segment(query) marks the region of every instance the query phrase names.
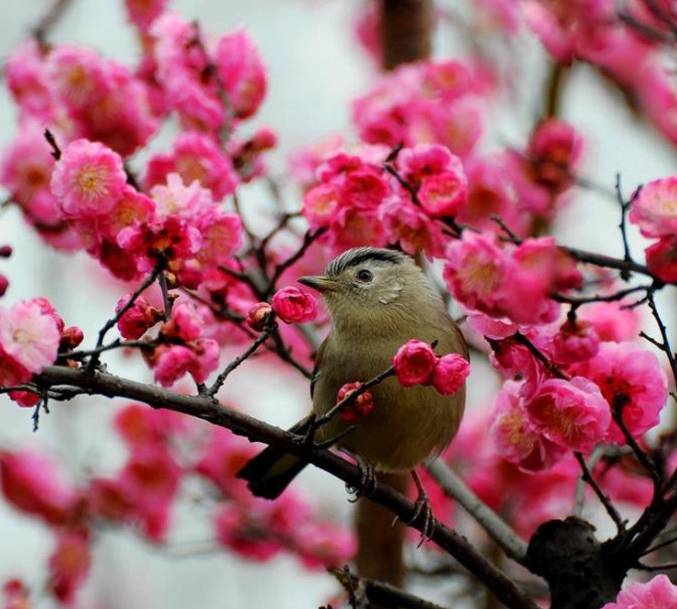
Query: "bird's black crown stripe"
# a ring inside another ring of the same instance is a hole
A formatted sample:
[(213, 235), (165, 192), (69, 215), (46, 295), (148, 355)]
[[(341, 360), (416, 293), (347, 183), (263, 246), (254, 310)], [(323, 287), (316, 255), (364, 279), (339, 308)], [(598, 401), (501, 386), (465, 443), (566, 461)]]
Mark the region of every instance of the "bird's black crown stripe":
[(326, 275), (331, 276), (336, 276), (348, 268), (353, 267), (370, 260), (375, 260), (395, 264), (401, 263), (406, 257), (401, 253), (393, 250), (365, 247), (352, 249), (346, 252), (330, 262), (325, 271)]

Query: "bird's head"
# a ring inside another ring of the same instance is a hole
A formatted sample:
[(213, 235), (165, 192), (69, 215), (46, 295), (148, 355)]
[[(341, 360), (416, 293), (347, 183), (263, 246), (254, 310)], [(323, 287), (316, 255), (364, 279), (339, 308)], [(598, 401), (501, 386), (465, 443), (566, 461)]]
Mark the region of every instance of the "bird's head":
[(405, 316), (416, 315), (423, 312), (420, 307), (433, 302), (441, 305), (440, 299), (422, 272), (410, 257), (398, 251), (368, 247), (361, 247), (348, 250), (327, 264), (324, 275), (301, 277), (298, 282), (321, 292), (326, 302), (336, 329), (366, 329), (371, 330), (373, 326), (388, 325)]

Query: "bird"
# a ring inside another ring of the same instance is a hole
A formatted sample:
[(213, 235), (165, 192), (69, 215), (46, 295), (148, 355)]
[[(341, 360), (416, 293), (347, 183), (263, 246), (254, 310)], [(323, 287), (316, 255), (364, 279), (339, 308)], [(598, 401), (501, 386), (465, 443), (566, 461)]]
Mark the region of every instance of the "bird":
[[(337, 393), (345, 383), (369, 381), (390, 367), (397, 349), (413, 338), (435, 345), (437, 354), (457, 353), (468, 359), (468, 349), (462, 333), (450, 316), (440, 292), (413, 259), (400, 251), (373, 247), (359, 247), (347, 250), (327, 264), (324, 275), (300, 277), (298, 281), (322, 294), (332, 321), (331, 331), (318, 350), (311, 385), (312, 413), (288, 430), (300, 435), (313, 431), (321, 441), (338, 437), (337, 446), (351, 455), (370, 472), (412, 472), (421, 499), (428, 500), (414, 468), (435, 458), (449, 445), (459, 428), (465, 405), (465, 385), (452, 395), (443, 395), (431, 386), (402, 387), (393, 375), (371, 388), (374, 406), (371, 412), (358, 420), (351, 431), (341, 417), (335, 417), (317, 430), (312, 429), (313, 421), (325, 414), (337, 403)], [(277, 498), (308, 463), (276, 447), (269, 446), (247, 463), (236, 475), (245, 480), (254, 495), (269, 499)]]

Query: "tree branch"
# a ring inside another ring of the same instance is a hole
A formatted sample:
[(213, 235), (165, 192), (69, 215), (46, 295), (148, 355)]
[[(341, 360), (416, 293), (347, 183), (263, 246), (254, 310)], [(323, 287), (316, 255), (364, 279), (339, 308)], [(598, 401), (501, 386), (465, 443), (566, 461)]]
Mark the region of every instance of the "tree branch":
[(466, 486), (464, 482), (452, 469), (439, 459), (427, 467), (428, 471), (436, 480), (447, 496), (457, 501), (485, 530), (489, 535), (505, 552), (511, 558), (520, 564), (525, 565), (526, 561), (527, 545), (496, 513), (477, 497), (475, 493)]
[[(40, 388), (48, 389), (62, 385), (80, 387), (87, 393), (111, 398), (120, 397), (139, 401), (155, 408), (165, 408), (189, 415), (229, 429), (238, 435), (246, 437), (250, 440), (276, 446), (315, 465), (347, 483), (350, 487), (363, 490), (362, 476), (358, 467), (327, 450), (304, 446), (299, 441), (300, 437), (247, 415), (223, 406), (212, 398), (182, 395), (157, 386), (145, 384), (98, 371), (88, 372), (84, 370), (51, 365), (33, 379)], [(510, 609), (537, 609), (537, 605), (522, 593), (509, 578), (481, 555), (466, 539), (436, 520), (431, 540), (454, 557), (481, 581)], [(376, 485), (368, 499), (385, 507), (404, 522), (410, 521), (417, 515), (416, 506), (402, 494), (385, 485)], [(410, 526), (420, 531), (425, 524), (417, 518)]]

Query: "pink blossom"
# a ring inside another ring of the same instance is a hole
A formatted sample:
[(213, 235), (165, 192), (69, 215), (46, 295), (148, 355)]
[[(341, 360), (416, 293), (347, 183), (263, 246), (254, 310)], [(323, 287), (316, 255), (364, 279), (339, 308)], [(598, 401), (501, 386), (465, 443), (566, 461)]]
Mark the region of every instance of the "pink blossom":
[(186, 186), (181, 176), (175, 173), (167, 174), (166, 184), (156, 185), (151, 190), (151, 195), (157, 206), (157, 211), (160, 216), (177, 215), (187, 217), (193, 216), (200, 208), (209, 206), (212, 202), (211, 192), (201, 187), (199, 182), (195, 180)]
[(463, 168), (459, 159), (451, 153), (447, 147), (437, 144), (420, 144), (416, 146), (403, 148), (397, 158), (397, 166), (403, 178), (414, 187), (419, 187), (426, 178), (437, 176), (448, 172), (463, 175)]
[(40, 299), (22, 300), (10, 309), (0, 308), (0, 348), (5, 354), (13, 359), (21, 366), (34, 373), (39, 372), (45, 367), (55, 362), (60, 340), (60, 328), (54, 315), (43, 307)]
[(110, 211), (124, 190), (126, 178), (122, 162), (119, 156), (107, 147), (97, 142), (91, 142), (81, 138), (70, 143), (64, 150), (61, 157), (54, 170), (51, 180), (51, 188), (65, 214), (74, 217), (86, 217), (104, 215)]
[(470, 373), (470, 366), (467, 360), (458, 354), (448, 354), (439, 358), (433, 371), (432, 378), (432, 383), (439, 393), (446, 395), (452, 395), (461, 389)]
[(128, 19), (142, 31), (146, 32), (154, 20), (163, 13), (168, 3), (168, 0), (125, 0), (125, 6), (127, 11)]
[(334, 252), (338, 253), (350, 248), (365, 245), (371, 245), (375, 247), (383, 247), (387, 241), (385, 228), (379, 218), (377, 210), (368, 211), (353, 207), (341, 209), (330, 224), (328, 238)]
[(309, 293), (296, 287), (290, 286), (277, 291), (273, 297), (271, 303), (273, 309), (278, 317), (286, 323), (306, 323), (314, 320), (318, 313), (317, 303), (314, 297)]
[(120, 481), (116, 479), (95, 478), (90, 481), (87, 491), (88, 507), (91, 514), (96, 517), (106, 519), (112, 522), (127, 522), (132, 520), (135, 515), (136, 509), (132, 499), (127, 493)]
[[(117, 323), (118, 330), (123, 338), (131, 340), (139, 339), (145, 332), (162, 319), (162, 312), (149, 304), (143, 297), (137, 297), (134, 303), (120, 318)], [(132, 294), (121, 297), (116, 306), (116, 313), (120, 312), (130, 299)]]
[(189, 371), (196, 383), (204, 383), (212, 372), (214, 372), (218, 367), (220, 359), (220, 349), (218, 344), (215, 340), (208, 338), (201, 338), (191, 343), (191, 347), (196, 356), (195, 362)]
[(56, 546), (48, 559), (49, 569), (49, 585), (56, 598), (63, 603), (70, 604), (74, 601), (76, 593), (83, 583), (89, 572), (92, 559), (88, 532), (84, 530), (65, 530), (58, 533)]
[(303, 566), (309, 569), (318, 569), (341, 565), (353, 558), (357, 549), (357, 544), (354, 535), (346, 528), (337, 526), (327, 522), (309, 523), (301, 526), (296, 535), (296, 545), (294, 549), (298, 553)]
[(4, 62), (4, 74), (7, 85), (15, 101), (23, 113), (46, 119), (53, 113), (55, 101), (48, 81), (44, 58), (37, 41), (30, 37), (17, 46)]
[(239, 215), (214, 208), (206, 208), (201, 211), (196, 219), (196, 224), (202, 238), (202, 245), (197, 255), (197, 259), (204, 265), (220, 266), (226, 263), (242, 246), (244, 242), (244, 232)]
[(248, 118), (256, 112), (265, 95), (267, 86), (266, 73), (258, 52), (252, 40), (242, 28), (220, 38), (216, 44), (214, 55), (214, 61), (229, 102), (236, 116), (241, 119)]
[(185, 184), (191, 184), (197, 181), (202, 187), (211, 191), (215, 200), (219, 201), (229, 194), (233, 193), (238, 183), (238, 178), (230, 158), (209, 135), (195, 131), (188, 131), (181, 134), (174, 143), (171, 154), (156, 154), (149, 160), (145, 182), (149, 187), (165, 183), (169, 174), (177, 173)]
[[(665, 405), (667, 398), (667, 379), (666, 374), (655, 355), (630, 343), (602, 343), (598, 353), (595, 357), (575, 367), (576, 373), (591, 379), (598, 385), (612, 412), (622, 413), (622, 419), (629, 432), (635, 437), (639, 437), (658, 424), (660, 412)], [(616, 423), (612, 423), (609, 432), (611, 441), (623, 443), (625, 438)]]
[(434, 370), (439, 358), (428, 343), (416, 339), (412, 339), (399, 348), (392, 361), (395, 372), (399, 382), (403, 387), (410, 387), (419, 384), (430, 384)]
[(192, 350), (188, 347), (183, 345), (162, 345), (156, 349), (153, 355), (154, 363), (153, 367), (155, 380), (163, 386), (168, 387), (172, 385), (183, 376), (196, 366), (197, 360), (196, 356)]
[(399, 242), (403, 250), (410, 255), (414, 255), (421, 251), (431, 258), (442, 256), (444, 249), (444, 237), (441, 231), (440, 226), (418, 208), (404, 200), (397, 197), (393, 197), (381, 205), (379, 212), (386, 232), (392, 242)]
[(648, 237), (657, 237), (672, 236), (677, 233), (677, 176), (671, 176), (666, 178), (655, 180), (643, 186), (633, 201), (629, 215), (629, 220), (639, 226), (642, 234)]
[(528, 158), (532, 163), (536, 181), (555, 194), (559, 194), (573, 183), (574, 169), (581, 156), (583, 147), (582, 138), (571, 125), (563, 121), (555, 119), (547, 119), (539, 124), (531, 134), (526, 153)]
[(246, 510), (234, 503), (224, 504), (217, 514), (214, 522), (216, 537), (220, 543), (242, 557), (259, 562), (263, 562), (271, 559), (283, 550), (279, 540), (270, 535), (263, 534), (267, 523), (269, 508), (263, 506), (259, 503), (251, 509)]
[(76, 112), (95, 102), (104, 95), (107, 90), (104, 61), (94, 52), (88, 49), (69, 44), (58, 45), (47, 56), (47, 70), (50, 83), (59, 98), (71, 111)]
[(466, 307), (478, 310), (495, 317), (503, 317), (506, 313), (504, 304), (501, 300), (503, 294), (512, 289), (509, 285), (510, 278), (516, 274), (514, 263), (496, 243), (492, 236), (465, 231), (461, 239), (451, 242), (446, 250), (447, 262), (444, 269), (444, 277), (451, 292)]
[(677, 283), (677, 234), (671, 236), (663, 237), (645, 250), (646, 260), (647, 266), (652, 273), (661, 280), (668, 283)]
[(303, 203), (303, 212), (310, 225), (315, 228), (326, 226), (335, 216), (339, 207), (338, 193), (334, 185), (330, 184), (320, 184), (309, 190), (304, 196)]
[(418, 193), (418, 197), (425, 211), (433, 217), (448, 216), (456, 216), (466, 203), (467, 195), (467, 181), (462, 169), (460, 173), (447, 172), (424, 179)]
[(45, 455), (27, 450), (18, 452), (0, 451), (0, 483), (4, 497), (15, 509), (41, 518), (50, 525), (64, 525), (73, 518), (78, 501), (78, 496), (72, 487), (66, 483), (54, 462)]
[(599, 349), (600, 339), (594, 327), (591, 323), (579, 320), (568, 321), (563, 324), (553, 338), (553, 360), (559, 364), (571, 364), (587, 360), (593, 357)]
[(487, 338), (495, 340), (507, 338), (515, 334), (519, 329), (517, 325), (506, 319), (495, 319), (481, 313), (472, 313), (468, 315), (467, 322), (468, 326), (474, 331)]
[(338, 194), (341, 205), (364, 209), (374, 209), (381, 203), (388, 194), (388, 188), (385, 180), (377, 171), (367, 168), (349, 172), (345, 177)]
[(139, 192), (127, 184), (120, 197), (110, 211), (105, 217), (98, 219), (97, 229), (101, 236), (114, 242), (119, 232), (128, 227), (134, 227), (145, 224), (153, 224), (156, 220), (155, 216), (156, 208), (154, 201), (144, 194)]
[[(341, 410), (339, 414), (341, 420), (347, 423), (353, 423), (370, 414), (374, 407), (373, 394), (368, 390), (361, 394), (350, 404)], [(345, 383), (339, 390), (337, 394), (337, 404), (345, 399), (361, 387), (364, 384), (361, 382)]]
[(21, 207), (29, 219), (33, 222), (52, 227), (63, 221), (63, 214), (50, 188), (50, 179), (55, 162), (40, 128), (37, 124), (29, 123), (24, 126), (10, 145), (4, 150), (0, 164), (0, 183), (11, 193), (13, 198)]
[(673, 584), (666, 575), (662, 574), (654, 577), (649, 581), (645, 583), (637, 582), (632, 582), (625, 587), (619, 594), (615, 602), (605, 604), (602, 609), (666, 609), (677, 606), (677, 586)]
[(511, 381), (506, 381), (494, 400), (493, 415), (490, 431), (498, 454), (524, 471), (537, 471), (549, 468), (563, 456), (565, 449), (554, 443), (538, 431), (531, 422), (520, 396), (521, 384)]
[(608, 405), (597, 387), (593, 382), (581, 377), (575, 377), (570, 380), (550, 379), (541, 384), (536, 393), (526, 404), (526, 410), (537, 429), (549, 439), (564, 448), (587, 453), (605, 439), (611, 420), (611, 415)]
[(607, 341), (620, 342), (633, 340), (638, 336), (641, 324), (641, 315), (638, 308), (624, 308), (624, 302), (597, 302), (584, 306), (579, 310), (577, 315), (579, 319), (590, 323), (601, 341)]
[(175, 337), (186, 343), (196, 340), (201, 337), (204, 331), (204, 321), (199, 310), (193, 302), (187, 299), (181, 299), (173, 306), (169, 322), (163, 325), (162, 332), (163, 336), (168, 336)]
[(114, 428), (132, 450), (143, 449), (149, 445), (160, 445), (174, 432), (178, 432), (186, 428), (186, 419), (181, 415), (168, 410), (153, 410), (144, 405), (132, 402), (116, 412), (114, 420)]

